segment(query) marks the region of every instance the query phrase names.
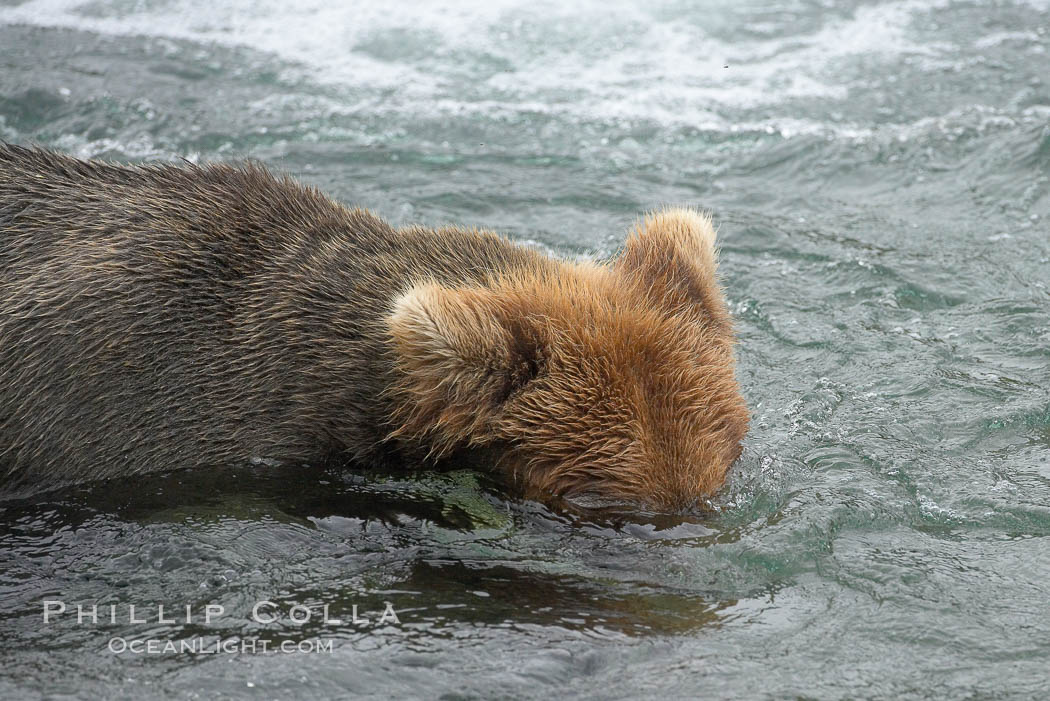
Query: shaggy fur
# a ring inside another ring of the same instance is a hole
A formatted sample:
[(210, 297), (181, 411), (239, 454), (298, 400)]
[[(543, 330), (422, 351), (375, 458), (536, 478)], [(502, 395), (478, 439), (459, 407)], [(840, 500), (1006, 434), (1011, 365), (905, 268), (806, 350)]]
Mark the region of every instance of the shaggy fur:
[(0, 143), (0, 472), (8, 485), (44, 486), (198, 465), (234, 463), (256, 456), (298, 462), (437, 456), (475, 447), (495, 456), (495, 465), (531, 493), (587, 494), (665, 509), (687, 509), (722, 485), (747, 428), (747, 413), (733, 373), (731, 322), (715, 277), (714, 233), (708, 218), (690, 210), (669, 210), (647, 218), (612, 264), (559, 262), (486, 232), (457, 229), (393, 228), (367, 211), (347, 209), (319, 193), (253, 165), (116, 166)]

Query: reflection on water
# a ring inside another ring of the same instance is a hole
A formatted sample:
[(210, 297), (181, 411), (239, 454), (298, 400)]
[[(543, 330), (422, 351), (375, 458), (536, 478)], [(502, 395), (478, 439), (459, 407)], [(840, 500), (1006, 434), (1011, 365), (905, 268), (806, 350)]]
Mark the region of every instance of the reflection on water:
[[(732, 600), (712, 601), (654, 571), (650, 577), (638, 575), (638, 562), (660, 531), (650, 524), (584, 523), (533, 502), (506, 501), (479, 486), (477, 474), (463, 472), (352, 476), (317, 469), (249, 468), (182, 472), (119, 483), (73, 488), (28, 500), (7, 500), (0, 508), (0, 571), (4, 572), (0, 642), (19, 648), (19, 656), (76, 649), (104, 652), (113, 640), (199, 641), (205, 649), (225, 639), (247, 639), (276, 650), (283, 642), (392, 640), (422, 651), (461, 637), (465, 628), (494, 626), (533, 635), (552, 626), (598, 639), (690, 632), (715, 623)], [(553, 553), (576, 549), (578, 565)], [(644, 540), (628, 536), (632, 530), (644, 533)]]

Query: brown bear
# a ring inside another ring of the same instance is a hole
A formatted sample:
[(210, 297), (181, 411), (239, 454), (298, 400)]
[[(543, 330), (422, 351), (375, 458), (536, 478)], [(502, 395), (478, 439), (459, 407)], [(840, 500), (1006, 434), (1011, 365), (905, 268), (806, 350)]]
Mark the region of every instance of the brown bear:
[(227, 464), (258, 457), (303, 463), (327, 460), (431, 459), (478, 450), (525, 493), (596, 497), (659, 510), (688, 510), (720, 487), (739, 452), (749, 417), (734, 374), (732, 323), (716, 277), (715, 235), (708, 217), (688, 209), (671, 209), (646, 217), (617, 259), (607, 264), (556, 260), (488, 232), (454, 227), (395, 229), (369, 212), (343, 207), (320, 193), (253, 164), (120, 166), (0, 143), (0, 472), (6, 485), (40, 487), (192, 466)]

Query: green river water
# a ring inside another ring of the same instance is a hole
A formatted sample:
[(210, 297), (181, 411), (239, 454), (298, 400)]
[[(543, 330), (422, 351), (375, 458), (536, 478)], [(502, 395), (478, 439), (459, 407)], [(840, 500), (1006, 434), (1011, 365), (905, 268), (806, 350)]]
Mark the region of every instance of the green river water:
[[(641, 212), (668, 203), (708, 207), (720, 226), (723, 282), (739, 328), (739, 376), (754, 417), (746, 447), (712, 513), (700, 518), (580, 512), (521, 500), (481, 471), (356, 473), (250, 465), (85, 487), (0, 504), (0, 699), (299, 698), (625, 698), (1046, 698), (1050, 692), (1050, 475), (1050, 7), (1048, 1), (713, 1), (380, 3), (123, 0), (0, 0), (0, 139), (123, 161), (257, 159), (393, 221), (486, 226), (564, 256), (610, 256)], [(266, 641), (271, 650), (134, 652), (149, 641)], [(77, 620), (76, 605), (97, 607), (99, 621)], [(61, 601), (68, 610), (44, 620), (45, 601)]]

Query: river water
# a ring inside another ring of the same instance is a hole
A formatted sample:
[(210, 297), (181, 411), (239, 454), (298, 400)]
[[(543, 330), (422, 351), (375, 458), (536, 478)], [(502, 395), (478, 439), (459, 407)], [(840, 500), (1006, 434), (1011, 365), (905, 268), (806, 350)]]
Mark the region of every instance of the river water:
[[(745, 451), (709, 516), (684, 520), (643, 514), (583, 513), (521, 500), (481, 472), (412, 470), (359, 474), (246, 465), (59, 492), (33, 500), (0, 502), (0, 694), (1, 698), (1040, 698), (1050, 689), (1050, 354), (1050, 9), (1047, 0), (818, 2), (807, 0), (360, 3), (130, 0), (0, 0), (0, 138), (120, 161), (255, 158), (396, 222), (483, 225), (565, 256), (610, 256), (640, 213), (666, 203), (708, 207), (720, 224), (723, 280), (739, 326), (739, 375), (754, 416)], [(145, 647), (198, 642), (197, 652)], [(251, 641), (272, 649), (229, 649)]]

